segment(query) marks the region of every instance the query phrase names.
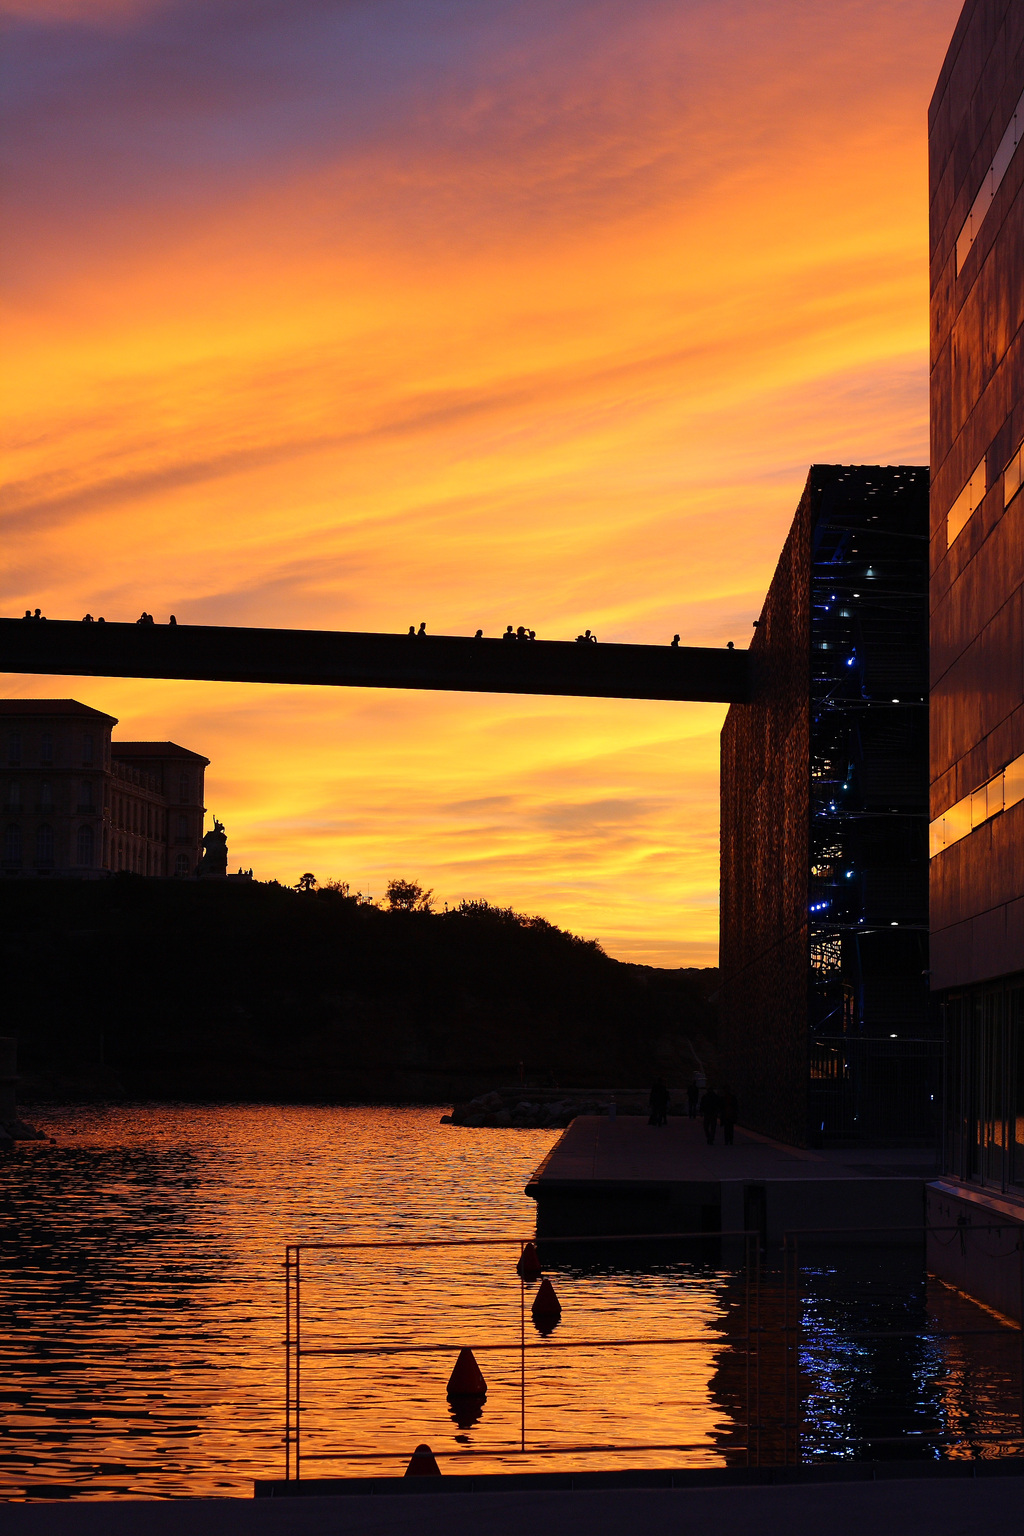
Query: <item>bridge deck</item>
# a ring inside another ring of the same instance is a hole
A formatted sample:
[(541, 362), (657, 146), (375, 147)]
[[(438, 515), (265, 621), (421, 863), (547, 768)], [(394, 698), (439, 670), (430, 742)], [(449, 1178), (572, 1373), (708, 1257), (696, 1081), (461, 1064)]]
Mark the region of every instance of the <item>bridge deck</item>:
[(183, 679), (672, 700), (742, 702), (749, 697), (747, 652), (707, 648), (538, 641), (528, 643), (444, 636), (428, 637), (352, 632), (0, 619), (0, 671), (9, 673)]

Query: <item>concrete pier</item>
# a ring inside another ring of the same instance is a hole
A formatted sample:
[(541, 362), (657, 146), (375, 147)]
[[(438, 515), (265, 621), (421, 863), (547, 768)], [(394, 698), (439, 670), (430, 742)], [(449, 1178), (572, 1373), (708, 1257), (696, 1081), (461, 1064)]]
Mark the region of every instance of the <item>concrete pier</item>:
[[(924, 1220), (924, 1188), (936, 1169), (933, 1151), (871, 1149), (812, 1151), (789, 1147), (737, 1127), (734, 1146), (724, 1145), (720, 1128), (713, 1146), (706, 1145), (702, 1121), (673, 1116), (664, 1127), (651, 1127), (643, 1117), (581, 1116), (572, 1123), (530, 1179), (525, 1192), (537, 1201), (538, 1237), (667, 1232), (759, 1230), (767, 1244), (778, 1244), (787, 1230), (818, 1228), (849, 1230), (922, 1227)], [(880, 1230), (862, 1230), (857, 1241), (893, 1241)], [(912, 1232), (903, 1232), (898, 1241), (915, 1241)]]
[(505, 1491), (477, 1489), (475, 1478), (415, 1478), (391, 1491), (291, 1498), (211, 1499), (14, 1504), (0, 1505), (0, 1531), (6, 1536), (278, 1536), (463, 1536), (523, 1536), (561, 1536), (570, 1531), (614, 1531), (620, 1536), (646, 1536), (653, 1530), (713, 1530), (719, 1536), (818, 1536), (822, 1530), (838, 1536), (958, 1536), (983, 1531), (989, 1536), (1018, 1536), (1024, 1484), (1019, 1460), (904, 1465), (894, 1464), (785, 1469), (793, 1477), (747, 1486), (705, 1486), (667, 1474), (644, 1474), (611, 1487), (583, 1476), (573, 1488), (538, 1486)]

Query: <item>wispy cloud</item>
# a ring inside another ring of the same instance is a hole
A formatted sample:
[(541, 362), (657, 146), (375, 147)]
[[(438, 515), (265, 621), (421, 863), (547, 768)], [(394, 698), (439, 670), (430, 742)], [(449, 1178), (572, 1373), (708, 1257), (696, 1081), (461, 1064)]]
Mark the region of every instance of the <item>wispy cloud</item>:
[[(746, 642), (810, 461), (924, 462), (927, 456), (926, 101), (960, 1), (681, 0), (449, 0), (28, 0), (4, 6), (9, 218), (6, 238), (4, 609), (133, 618), (142, 610), (209, 622), (465, 632), (522, 623), (557, 638), (590, 626), (605, 640)], [(75, 681), (73, 693), (122, 715), (124, 734), (184, 738), (213, 758), (208, 799), (228, 822), (234, 859), (285, 879), (308, 867), (365, 883), (413, 873), (452, 899), (478, 894), (546, 913), (633, 957), (714, 957), (717, 883), (717, 735), (723, 711), (708, 707)], [(11, 679), (11, 690), (38, 694), (40, 679)]]

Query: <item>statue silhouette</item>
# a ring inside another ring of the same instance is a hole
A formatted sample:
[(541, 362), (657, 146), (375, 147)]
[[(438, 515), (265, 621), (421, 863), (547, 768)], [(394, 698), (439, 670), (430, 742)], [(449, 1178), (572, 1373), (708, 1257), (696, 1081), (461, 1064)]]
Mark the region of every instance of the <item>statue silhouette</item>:
[(204, 836), (202, 844), (204, 851), (198, 872), (200, 876), (227, 876), (227, 867), (228, 847), (224, 826), (218, 819), (214, 818), (214, 828)]

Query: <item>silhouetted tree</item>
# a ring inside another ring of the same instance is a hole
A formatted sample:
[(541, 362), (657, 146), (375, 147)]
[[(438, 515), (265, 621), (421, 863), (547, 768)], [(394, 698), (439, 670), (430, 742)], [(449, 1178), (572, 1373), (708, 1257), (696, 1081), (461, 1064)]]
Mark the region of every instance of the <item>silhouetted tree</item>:
[(429, 912), (433, 905), (433, 890), (424, 891), (417, 882), (398, 879), (393, 879), (388, 882), (385, 894), (388, 910), (410, 912), (414, 911)]
[(313, 892), (317, 887), (318, 883), (315, 875), (311, 872), (304, 872), (296, 883), (295, 889), (304, 892)]

